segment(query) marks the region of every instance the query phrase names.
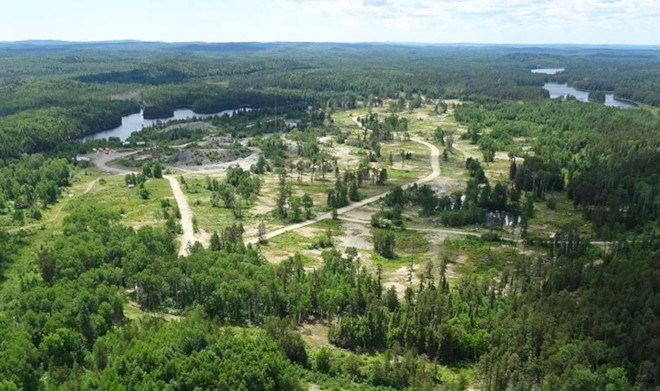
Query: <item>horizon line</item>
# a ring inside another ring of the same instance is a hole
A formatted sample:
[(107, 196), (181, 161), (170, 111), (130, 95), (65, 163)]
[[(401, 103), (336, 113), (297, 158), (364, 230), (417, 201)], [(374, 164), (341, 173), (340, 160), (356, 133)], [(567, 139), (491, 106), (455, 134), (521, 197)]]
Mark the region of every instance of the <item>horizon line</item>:
[(151, 44), (165, 44), (169, 45), (186, 44), (204, 44), (208, 45), (215, 44), (346, 44), (351, 45), (367, 44), (421, 46), (421, 45), (434, 46), (561, 46), (584, 47), (629, 47), (652, 48), (660, 48), (660, 43), (656, 44), (616, 43), (581, 43), (559, 42), (530, 43), (514, 42), (501, 43), (483, 42), (441, 42), (419, 41), (290, 41), (286, 40), (266, 41), (258, 41), (254, 40), (246, 41), (204, 41), (200, 40), (184, 41), (171, 41), (149, 40), (131, 39), (83, 40), (47, 39), (33, 38), (35, 39), (11, 40), (0, 40), (0, 44), (25, 44), (30, 43), (34, 44), (45, 43), (78, 44), (144, 43)]

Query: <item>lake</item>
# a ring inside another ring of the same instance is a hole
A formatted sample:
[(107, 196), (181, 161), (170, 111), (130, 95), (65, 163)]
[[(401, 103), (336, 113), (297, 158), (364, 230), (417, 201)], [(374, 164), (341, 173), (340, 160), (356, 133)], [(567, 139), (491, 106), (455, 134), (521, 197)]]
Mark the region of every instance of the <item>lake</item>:
[(202, 114), (196, 113), (189, 109), (176, 109), (172, 117), (153, 119), (144, 119), (143, 112), (137, 113), (122, 117), (122, 125), (112, 129), (103, 131), (84, 137), (83, 140), (87, 140), (106, 139), (112, 137), (117, 137), (122, 141), (126, 140), (132, 133), (141, 130), (142, 128), (151, 126), (158, 121), (165, 122), (172, 120), (180, 120), (196, 118), (203, 119), (215, 116), (229, 115), (230, 116), (234, 115), (239, 110), (226, 110), (218, 113), (210, 114)]
[[(550, 99), (555, 99), (560, 98), (564, 99), (569, 95), (575, 96), (579, 101), (588, 102), (589, 92), (576, 89), (565, 84), (553, 83), (545, 83), (543, 88), (547, 90), (550, 94)], [(636, 104), (616, 99), (612, 93), (605, 95), (605, 105), (608, 106), (624, 108), (629, 108), (636, 107)]]
[[(560, 98), (564, 99), (569, 95), (576, 97), (578, 101), (588, 102), (589, 92), (576, 89), (565, 84), (553, 83), (545, 83), (543, 88), (547, 90), (550, 94), (550, 99), (555, 99)], [(616, 99), (613, 94), (606, 94), (604, 104), (608, 106), (624, 108), (630, 108), (637, 106), (633, 103)], [(540, 68), (531, 70), (532, 73), (541, 74), (554, 75), (565, 70), (565, 68)]]
[(541, 68), (539, 69), (532, 69), (531, 71), (532, 73), (543, 74), (553, 75), (563, 71), (566, 69), (564, 68)]

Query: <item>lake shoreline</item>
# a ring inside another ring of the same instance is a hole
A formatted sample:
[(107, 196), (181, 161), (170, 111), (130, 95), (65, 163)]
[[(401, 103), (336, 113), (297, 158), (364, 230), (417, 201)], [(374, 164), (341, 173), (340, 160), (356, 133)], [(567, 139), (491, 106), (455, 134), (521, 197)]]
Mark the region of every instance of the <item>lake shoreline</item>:
[(136, 113), (132, 113), (121, 117), (121, 125), (113, 128), (99, 131), (81, 138), (82, 141), (91, 141), (95, 140), (108, 139), (112, 137), (118, 137), (122, 142), (130, 137), (130, 135), (143, 129), (154, 125), (158, 123), (166, 123), (171, 121), (190, 120), (196, 119), (201, 120), (224, 115), (232, 116), (243, 111), (249, 110), (249, 108), (241, 108), (225, 110), (215, 113), (206, 114), (202, 113), (197, 113), (187, 108), (179, 108), (174, 110), (172, 116), (159, 118), (145, 118), (143, 109)]
[[(582, 89), (571, 86), (568, 82), (564, 83), (550, 82), (545, 82), (543, 86), (544, 89), (549, 92), (550, 99), (557, 99), (559, 98), (566, 99), (569, 94), (577, 98), (579, 101), (600, 104), (610, 107), (629, 108), (634, 108), (639, 106), (639, 103), (631, 100), (615, 96), (615, 91), (602, 91), (605, 95), (605, 102), (595, 102), (590, 100), (589, 97), (592, 91)], [(565, 71), (565, 68), (538, 68), (529, 70), (535, 74), (555, 75), (564, 71)], [(577, 94), (571, 93), (574, 91), (579, 93)]]

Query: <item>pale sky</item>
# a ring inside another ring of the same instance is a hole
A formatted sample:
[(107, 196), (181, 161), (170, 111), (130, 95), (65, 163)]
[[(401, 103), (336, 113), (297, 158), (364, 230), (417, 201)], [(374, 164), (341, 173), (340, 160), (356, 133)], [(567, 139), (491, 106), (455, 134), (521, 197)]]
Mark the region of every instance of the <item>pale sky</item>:
[(660, 0), (225, 0), (77, 0), (0, 0), (0, 41), (47, 39), (82, 41), (133, 39), (140, 40), (177, 42), (186, 41), (226, 42), (255, 41), (379, 42), (472, 43), (570, 43), (603, 44), (660, 44)]

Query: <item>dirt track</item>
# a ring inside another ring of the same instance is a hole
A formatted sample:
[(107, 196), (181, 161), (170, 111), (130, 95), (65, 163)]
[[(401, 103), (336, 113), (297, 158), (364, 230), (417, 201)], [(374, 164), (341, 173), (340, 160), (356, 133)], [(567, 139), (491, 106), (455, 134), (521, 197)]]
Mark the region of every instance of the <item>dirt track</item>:
[[(168, 180), (172, 189), (173, 195), (178, 205), (181, 215), (181, 222), (183, 233), (181, 240), (181, 246), (179, 251), (179, 255), (184, 256), (188, 255), (190, 245), (195, 242), (195, 238), (192, 221), (192, 211), (177, 179), (171, 175), (165, 175), (164, 178)], [(137, 153), (137, 151), (117, 153), (108, 154), (88, 155), (96, 167), (102, 171), (120, 175), (132, 173), (134, 171), (108, 165), (111, 162), (117, 159)]]
[(178, 205), (181, 215), (181, 223), (183, 231), (183, 234), (181, 238), (181, 246), (179, 252), (179, 256), (187, 256), (189, 252), (189, 246), (195, 243), (195, 238), (192, 220), (193, 215), (187, 200), (183, 192), (177, 179), (171, 175), (165, 175), (164, 178), (166, 178), (169, 182)]
[[(46, 220), (41, 221), (41, 222), (20, 227), (10, 229), (6, 232), (12, 233), (17, 232), (21, 230), (25, 230), (37, 228), (54, 221), (58, 219), (65, 206), (67, 205), (70, 199), (64, 198), (58, 203), (56, 207), (56, 211), (53, 216)], [(96, 183), (97, 183), (98, 179), (96, 179), (88, 183), (82, 195), (89, 193), (93, 188)]]
[(129, 174), (135, 172), (131, 170), (128, 170), (123, 168), (110, 166), (109, 163), (115, 160), (138, 153), (138, 151), (132, 151), (128, 152), (117, 152), (109, 154), (99, 153), (101, 154), (89, 154), (84, 156), (90, 158), (91, 162), (101, 171), (106, 172), (112, 174)]

